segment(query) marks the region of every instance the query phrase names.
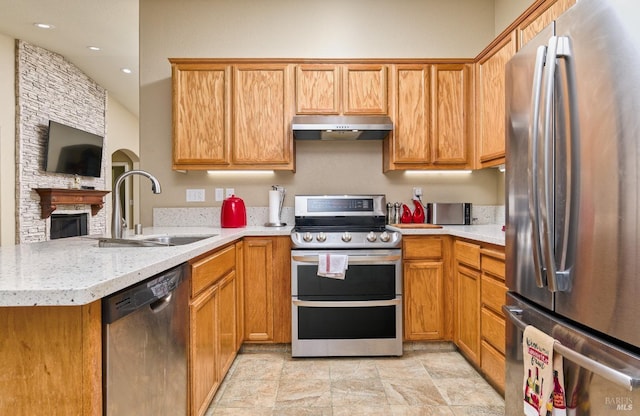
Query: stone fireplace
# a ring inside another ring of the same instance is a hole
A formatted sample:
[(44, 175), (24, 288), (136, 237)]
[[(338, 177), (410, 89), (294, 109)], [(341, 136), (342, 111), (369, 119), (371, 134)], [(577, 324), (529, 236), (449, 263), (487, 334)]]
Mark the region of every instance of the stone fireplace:
[[(27, 243), (49, 240), (51, 236), (51, 218), (41, 215), (40, 198), (35, 188), (69, 188), (77, 184), (73, 175), (44, 172), (44, 162), (49, 119), (105, 137), (104, 149), (107, 149), (106, 119), (106, 91), (62, 56), (17, 39), (16, 44), (16, 193), (16, 243)], [(86, 214), (86, 233), (90, 235), (107, 233), (106, 208), (92, 215), (90, 205), (78, 204), (58, 208), (55, 213), (66, 215)], [(80, 185), (102, 190), (110, 189), (110, 184), (106, 183), (106, 172), (111, 170), (110, 155), (104, 152), (102, 162), (101, 177), (80, 177)]]

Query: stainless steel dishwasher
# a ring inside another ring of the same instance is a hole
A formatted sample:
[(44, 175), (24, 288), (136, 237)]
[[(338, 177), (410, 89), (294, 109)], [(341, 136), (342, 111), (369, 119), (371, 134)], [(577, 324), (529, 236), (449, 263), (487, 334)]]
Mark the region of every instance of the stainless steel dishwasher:
[(187, 415), (188, 290), (187, 267), (182, 265), (166, 271), (103, 299), (102, 305), (103, 319), (103, 348), (104, 359), (103, 372), (104, 416)]

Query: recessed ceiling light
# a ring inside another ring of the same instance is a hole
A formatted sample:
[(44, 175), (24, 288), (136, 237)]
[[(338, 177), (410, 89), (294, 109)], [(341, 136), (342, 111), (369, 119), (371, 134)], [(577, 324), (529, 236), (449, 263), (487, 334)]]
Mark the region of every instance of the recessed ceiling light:
[(100, 47), (94, 46), (89, 46), (87, 47), (89, 50), (96, 51), (100, 51), (101, 49)]
[(55, 28), (55, 26), (51, 24), (43, 23), (34, 23), (34, 27), (35, 26), (42, 29), (51, 29)]
[(126, 74), (131, 74), (132, 72), (132, 70), (128, 68), (122, 68), (121, 71)]

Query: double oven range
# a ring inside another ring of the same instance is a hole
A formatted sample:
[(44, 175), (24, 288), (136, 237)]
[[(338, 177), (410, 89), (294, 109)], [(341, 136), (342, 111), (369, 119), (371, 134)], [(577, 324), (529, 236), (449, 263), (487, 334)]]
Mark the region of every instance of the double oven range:
[[(385, 195), (319, 195), (315, 196), (295, 196), (295, 226), (292, 232), (292, 357), (332, 356), (402, 356), (402, 291), (401, 234), (385, 230)], [(338, 276), (325, 274), (320, 272), (338, 272)], [(336, 258), (338, 270), (332, 269)]]

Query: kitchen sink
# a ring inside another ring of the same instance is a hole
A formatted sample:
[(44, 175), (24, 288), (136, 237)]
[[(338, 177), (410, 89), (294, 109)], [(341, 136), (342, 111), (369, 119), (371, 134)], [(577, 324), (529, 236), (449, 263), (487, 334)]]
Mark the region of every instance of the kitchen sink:
[(142, 238), (134, 239), (102, 238), (98, 238), (98, 247), (150, 247), (186, 245), (216, 236), (218, 234), (208, 234), (206, 235), (195, 235), (189, 236), (169, 235), (165, 235)]

